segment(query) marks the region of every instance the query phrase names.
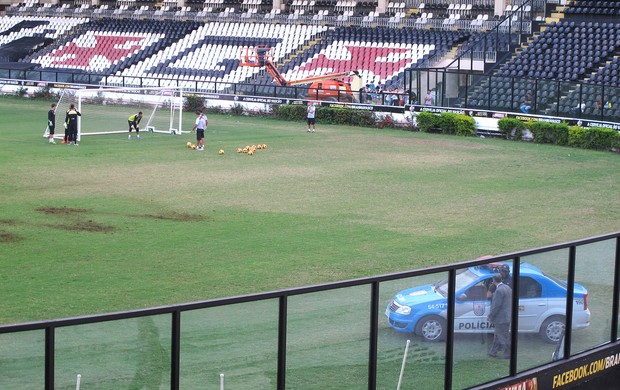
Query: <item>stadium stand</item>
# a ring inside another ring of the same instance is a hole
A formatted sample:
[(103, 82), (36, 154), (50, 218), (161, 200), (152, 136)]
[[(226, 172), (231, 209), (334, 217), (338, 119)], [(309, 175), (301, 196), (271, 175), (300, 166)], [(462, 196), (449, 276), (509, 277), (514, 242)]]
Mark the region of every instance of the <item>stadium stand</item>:
[[(499, 109), (517, 111), (526, 93), (537, 88), (538, 92), (536, 104), (538, 112), (550, 115), (573, 116), (595, 116), (599, 115), (617, 117), (620, 113), (615, 104), (620, 83), (617, 73), (620, 48), (620, 23), (584, 21), (579, 18), (572, 19), (570, 12), (564, 20), (550, 23), (545, 30), (533, 35), (528, 44), (501, 65), (495, 73), (490, 83), (490, 94), (486, 93), (488, 85), (484, 85), (470, 95), (472, 107), (488, 107), (491, 101)], [(597, 84), (609, 86), (605, 100), (597, 108), (594, 103), (602, 93), (601, 89)], [(545, 80), (570, 82), (558, 93), (555, 83), (546, 83)], [(589, 86), (574, 85), (581, 82), (594, 84)], [(582, 14), (589, 12), (581, 9)]]
[[(101, 76), (95, 80), (112, 85), (177, 85), (201, 91), (211, 91), (228, 83), (273, 86), (273, 80), (264, 70), (240, 66), (239, 55), (242, 47), (266, 44), (274, 49), (274, 62), (289, 81), (326, 73), (359, 70), (367, 83), (380, 83), (387, 88), (403, 88), (406, 71), (448, 62), (452, 58), (483, 49), (484, 57), (494, 59), (486, 64), (483, 78), (458, 96), (459, 105), (474, 108), (517, 111), (527, 91), (535, 91), (535, 112), (553, 115), (575, 115), (618, 114), (616, 90), (601, 91), (596, 85), (619, 86), (620, 23), (616, 21), (620, 6), (615, 2), (573, 1), (567, 6), (539, 1), (509, 1), (505, 9), (496, 9), (494, 1), (446, 0), (419, 0), (378, 2), (347, 0), (285, 0), (279, 8), (267, 0), (214, 0), (158, 3), (147, 1), (101, 1), (97, 7), (87, 1), (71, 6), (66, 3), (54, 5), (30, 0), (10, 7), (0, 21), (0, 61), (43, 70), (65, 70)], [(597, 106), (579, 107), (584, 102), (596, 102), (603, 93), (605, 101)], [(568, 82), (559, 91), (551, 81)]]
[(572, 1), (565, 10), (566, 14), (571, 15), (576, 15), (580, 17), (579, 19), (584, 19), (586, 20), (592, 16), (601, 17), (608, 17), (611, 19), (620, 16), (620, 4), (615, 1), (593, 1)]

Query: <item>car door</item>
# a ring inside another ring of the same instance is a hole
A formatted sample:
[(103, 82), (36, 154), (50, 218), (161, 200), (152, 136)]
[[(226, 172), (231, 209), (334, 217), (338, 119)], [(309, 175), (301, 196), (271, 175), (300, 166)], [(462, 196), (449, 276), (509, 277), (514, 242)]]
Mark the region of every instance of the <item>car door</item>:
[(483, 333), (491, 331), (493, 327), (487, 320), (490, 309), (490, 301), (487, 297), (488, 286), (491, 282), (491, 278), (484, 278), (463, 291), (456, 296), (455, 311), (455, 332), (464, 333)]
[(519, 321), (519, 331), (531, 332), (536, 330), (536, 325), (538, 320), (548, 309), (548, 304), (547, 299), (542, 296), (542, 287), (540, 283), (533, 278), (526, 276), (521, 276), (519, 279), (519, 305), (518, 309)]

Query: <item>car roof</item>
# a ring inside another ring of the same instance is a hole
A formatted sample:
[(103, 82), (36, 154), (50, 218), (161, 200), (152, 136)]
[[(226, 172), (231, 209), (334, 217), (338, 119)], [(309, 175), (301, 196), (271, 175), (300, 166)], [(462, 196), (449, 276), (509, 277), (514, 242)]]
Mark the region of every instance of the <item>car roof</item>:
[[(469, 267), (469, 270), (480, 276), (492, 275), (499, 272), (501, 266), (508, 266), (511, 274), (513, 271), (512, 262), (494, 262), (477, 266)], [(541, 275), (544, 273), (532, 264), (521, 262), (520, 265), (520, 275), (530, 275), (534, 274)]]

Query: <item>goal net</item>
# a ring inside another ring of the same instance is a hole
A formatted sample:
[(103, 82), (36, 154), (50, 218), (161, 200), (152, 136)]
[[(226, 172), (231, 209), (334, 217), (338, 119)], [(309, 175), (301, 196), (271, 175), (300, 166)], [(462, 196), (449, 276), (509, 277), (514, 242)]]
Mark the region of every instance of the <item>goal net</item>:
[(183, 92), (181, 88), (152, 88), (105, 88), (72, 90), (68, 89), (63, 90), (56, 109), (56, 132), (55, 137), (63, 138), (65, 116), (72, 103), (82, 115), (78, 119), (78, 141), (83, 136), (105, 134), (128, 133), (128, 118), (142, 111), (143, 117), (139, 125), (140, 132), (150, 132), (174, 134), (181, 134), (182, 124)]

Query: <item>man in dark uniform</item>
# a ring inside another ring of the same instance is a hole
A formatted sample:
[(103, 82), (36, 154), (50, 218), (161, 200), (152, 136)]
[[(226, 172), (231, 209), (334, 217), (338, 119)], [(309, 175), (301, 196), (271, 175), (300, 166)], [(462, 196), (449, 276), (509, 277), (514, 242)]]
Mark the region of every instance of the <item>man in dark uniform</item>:
[(70, 145), (73, 141), (73, 145), (78, 146), (77, 139), (77, 133), (78, 131), (77, 126), (78, 118), (82, 114), (76, 109), (74, 104), (71, 104), (69, 109), (66, 113), (64, 126), (66, 130), (67, 144)]
[(513, 280), (512, 275), (511, 275), (509, 266), (505, 264), (501, 265), (503, 266), (500, 266), (499, 271), (502, 277), (502, 283), (503, 283), (508, 286), (512, 289), (513, 287)]
[(48, 125), (47, 125), (49, 137), (49, 143), (55, 144), (54, 138), (55, 128), (55, 119), (56, 117), (55, 112), (56, 108), (56, 104), (51, 104), (51, 108), (48, 112)]
[(140, 139), (139, 128), (139, 124), (143, 116), (143, 112), (138, 112), (137, 114), (131, 115), (128, 119), (128, 129), (129, 133), (128, 135), (128, 139), (131, 139), (131, 133), (134, 128), (136, 132), (137, 139)]

